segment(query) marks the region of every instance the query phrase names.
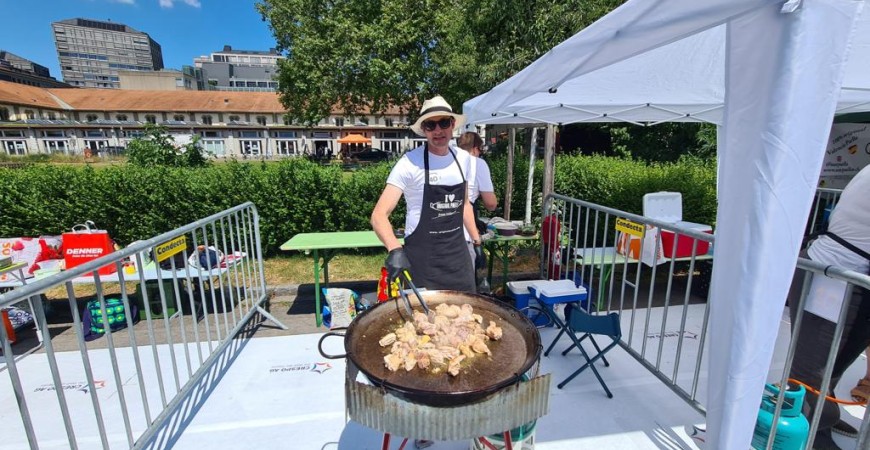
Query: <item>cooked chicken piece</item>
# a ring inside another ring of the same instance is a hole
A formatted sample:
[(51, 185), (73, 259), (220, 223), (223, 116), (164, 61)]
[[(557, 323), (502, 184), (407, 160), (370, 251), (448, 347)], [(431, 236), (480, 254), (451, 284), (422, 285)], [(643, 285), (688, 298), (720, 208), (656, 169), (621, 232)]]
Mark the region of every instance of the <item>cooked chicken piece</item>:
[(409, 322), (405, 322), (402, 328), (397, 329), (395, 333), (399, 341), (406, 342), (413, 342), (416, 338), (416, 329), (413, 323)]
[(457, 348), (450, 346), (443, 346), (438, 348), (439, 352), (440, 350), (446, 359), (453, 359), (459, 356), (461, 354)]
[(410, 371), (417, 365), (417, 361), (413, 352), (404, 357), (404, 367), (406, 371)]
[(396, 337), (395, 333), (389, 333), (380, 339), (379, 344), (380, 346), (385, 347), (392, 344), (396, 341), (397, 337)]
[(488, 347), (484, 342), (484, 341), (478, 338), (473, 341), (471, 345), (471, 349), (478, 353), (485, 353), (491, 356), (491, 352)]
[(451, 323), (449, 317), (448, 319), (445, 315), (439, 314), (438, 314), (432, 322), (440, 329), (444, 329), (450, 327)]
[(386, 366), (388, 370), (395, 372), (403, 365), (403, 358), (395, 354), (391, 353), (384, 357), (385, 366)]
[(490, 338), (494, 340), (501, 340), (503, 332), (501, 328), (492, 320), (486, 328), (486, 335)]
[(460, 316), (471, 316), (473, 313), (473, 309), (471, 305), (467, 304), (464, 304), (460, 306)]
[(420, 331), (424, 334), (426, 335), (433, 336), (437, 334), (438, 330), (438, 326), (432, 323), (427, 322), (420, 327)]
[(426, 351), (429, 356), (431, 363), (437, 365), (442, 365), (446, 359), (444, 354), (442, 351), (435, 348), (431, 348), (426, 350)]
[(479, 314), (472, 314), (473, 319), (479, 324), (482, 324), (483, 322), (483, 317)]
[(469, 358), (471, 358), (475, 356), (475, 352), (471, 350), (470, 346), (464, 343), (460, 344), (458, 348), (461, 353), (465, 356)]
[(460, 364), (466, 357), (464, 355), (460, 355), (450, 361), (448, 365), (448, 373), (453, 376), (457, 376), (459, 374)]
[(419, 329), (423, 328), (430, 323), (429, 319), (427, 315), (423, 313), (418, 311), (414, 311), (413, 316), (413, 321), (416, 328)]
[(456, 318), (459, 314), (461, 310), (460, 306), (454, 305), (449, 305), (445, 303), (441, 303), (436, 308), (436, 313), (445, 316), (450, 319)]
[(430, 366), (431, 360), (428, 352), (422, 351), (418, 351), (416, 354), (417, 362), (417, 366), (421, 369), (426, 369)]

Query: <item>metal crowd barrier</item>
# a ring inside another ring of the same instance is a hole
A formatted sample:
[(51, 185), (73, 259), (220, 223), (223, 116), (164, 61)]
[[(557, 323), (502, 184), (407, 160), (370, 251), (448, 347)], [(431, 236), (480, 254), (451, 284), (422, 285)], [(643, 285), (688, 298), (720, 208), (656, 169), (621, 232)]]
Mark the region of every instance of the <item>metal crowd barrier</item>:
[(842, 189), (818, 188), (815, 194), (812, 211), (810, 215), (805, 235), (808, 236), (812, 234), (825, 229), (831, 213), (834, 207), (837, 203), (842, 193)]
[[(713, 235), (557, 194), (551, 194), (544, 201), (542, 215), (541, 277), (545, 279), (571, 279), (587, 288), (588, 296), (587, 308), (590, 313), (620, 312), (623, 330), (620, 346), (687, 403), (702, 414), (706, 414), (701, 386), (706, 368), (705, 344), (709, 318), (708, 290), (713, 261)], [(846, 282), (845, 300), (850, 300), (852, 289), (859, 288), (870, 289), (870, 276), (825, 265), (801, 258), (796, 265), (807, 272), (796, 318), (789, 337), (790, 346), (781, 374), (771, 370), (768, 380), (783, 383), (787, 381), (795, 352), (796, 339), (790, 338), (799, 334), (808, 287), (813, 276), (823, 276)], [(624, 230), (635, 228), (646, 230), (634, 239), (641, 252), (645, 245), (652, 256), (664, 250), (661, 238), (648, 242), (654, 236), (649, 227), (674, 234), (668, 257), (656, 265), (649, 265), (615, 250), (626, 238), (617, 228)], [(840, 190), (820, 189), (810, 223), (826, 208), (836, 203)], [(833, 345), (828, 356), (828, 364), (820, 388), (823, 393), (828, 390), (838, 347)], [(866, 412), (856, 448), (870, 448), (870, 423)], [(811, 423), (811, 436), (815, 436), (820, 416), (817, 411)], [(838, 322), (835, 342), (839, 342), (845, 317), (844, 313)], [(778, 419), (784, 397), (779, 396), (774, 423)], [(675, 345), (665, 345), (667, 340), (676, 340)], [(774, 448), (772, 437), (766, 448)], [(682, 255), (688, 245), (692, 251)]]
[[(201, 398), (203, 382), (216, 382), (215, 368), (227, 365), (227, 354), (239, 346), (235, 338), (244, 328), (250, 328), (257, 314), (286, 329), (263, 308), (267, 300), (258, 212), (252, 203), (248, 202), (128, 247), (50, 277), (38, 279), (0, 296), (0, 306), (7, 306), (29, 298), (37, 299), (47, 291), (65, 292), (75, 336), (75, 346), (64, 350), (62, 340), (52, 337), (42, 301), (33, 301), (36, 326), (45, 338), (44, 351), (16, 361), (4, 327), (0, 329), (9, 384), (14, 393), (20, 418), (20, 432), (33, 450), (40, 447), (91, 448), (142, 448), (164, 445), (178, 423), (180, 414), (190, 414), (190, 398)], [(108, 324), (115, 310), (107, 310), (107, 300), (123, 302), (125, 326), (104, 326), (105, 334), (96, 333), (96, 339), (89, 342), (85, 338), (95, 337), (82, 326), (83, 319)], [(174, 257), (148, 263), (149, 256), (172, 253), (167, 247), (181, 249), (181, 259)], [(89, 297), (99, 303), (95, 318), (84, 305)], [(100, 275), (96, 269), (114, 265), (115, 273)], [(66, 441), (61, 444), (56, 429), (64, 429)], [(50, 317), (62, 313), (56, 305)], [(133, 315), (134, 303), (139, 311), (138, 318)], [(45, 393), (54, 391), (54, 401)], [(175, 240), (184, 237), (186, 246)], [(114, 389), (115, 395), (102, 394)]]

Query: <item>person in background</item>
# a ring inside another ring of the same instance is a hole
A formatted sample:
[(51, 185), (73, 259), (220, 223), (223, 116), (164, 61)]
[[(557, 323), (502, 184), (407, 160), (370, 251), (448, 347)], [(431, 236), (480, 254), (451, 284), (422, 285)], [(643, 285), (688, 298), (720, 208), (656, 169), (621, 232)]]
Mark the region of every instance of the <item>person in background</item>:
[(853, 398), (857, 401), (867, 402), (870, 398), (870, 347), (865, 352), (865, 357), (867, 365), (866, 371), (864, 377), (858, 381), (856, 387), (852, 389), (850, 393)]
[[(870, 166), (866, 166), (852, 179), (843, 191), (839, 201), (831, 215), (829, 226), (801, 255), (814, 261), (866, 274), (870, 271), (870, 184)], [(806, 300), (806, 310), (803, 317), (790, 377), (819, 389), (822, 381), (836, 326), (835, 322), (815, 314), (815, 299), (811, 294)], [(833, 368), (829, 395), (831, 395), (844, 373), (870, 344), (870, 293), (857, 286), (853, 292)], [(840, 419), (839, 405), (825, 400), (814, 444), (814, 449), (837, 450), (841, 448), (832, 440), (832, 432), (855, 437), (858, 431), (849, 424)], [(804, 277), (802, 273), (796, 273), (789, 296), (792, 324), (796, 320), (798, 303)], [(810, 421), (818, 396), (807, 391), (804, 413)], [(815, 275), (821, 279), (824, 275)]]
[[(480, 203), (478, 199), (482, 202), (484, 208), (491, 212), (496, 209), (498, 200), (495, 194), (490, 170), (486, 161), (481, 158), (483, 141), (479, 135), (475, 132), (466, 132), (461, 135), (457, 142), (459, 147), (469, 152), (472, 157), (472, 172), (473, 176), (470, 177), (470, 183), (469, 200), (472, 205), (475, 221), (477, 225), (479, 233), (485, 233), (485, 225), (479, 220), (479, 211)], [(473, 260), (475, 259), (474, 246), (469, 241), (469, 251)], [(474, 269), (480, 269), (478, 266)]]
[[(389, 252), (385, 265), (390, 283), (408, 270), (416, 286), (432, 290), (445, 289), (469, 292), (476, 292), (472, 261), (467, 257), (466, 230), (474, 246), (477, 264), (485, 265), (480, 236), (476, 227), (469, 197), (469, 177), (472, 170), (472, 156), (467, 152), (453, 145), (453, 129), (463, 126), (465, 119), (463, 115), (454, 113), (449, 104), (440, 95), (423, 102), (418, 120), (410, 127), (413, 132), (426, 138), (426, 143), (402, 156), (390, 172), (386, 185), (371, 215), (371, 223), (374, 231)], [(407, 206), (404, 247), (399, 242), (388, 218), (403, 196)]]

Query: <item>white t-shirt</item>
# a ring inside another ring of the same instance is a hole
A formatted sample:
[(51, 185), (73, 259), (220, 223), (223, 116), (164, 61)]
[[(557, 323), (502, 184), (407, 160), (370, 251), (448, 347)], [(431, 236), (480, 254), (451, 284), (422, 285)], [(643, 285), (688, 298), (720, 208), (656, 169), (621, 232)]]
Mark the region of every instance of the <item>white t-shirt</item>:
[[(831, 215), (828, 230), (864, 251), (870, 253), (870, 166), (865, 166), (849, 183), (843, 191), (839, 200)], [(829, 237), (822, 235), (808, 248), (808, 254), (812, 260), (852, 270), (864, 274), (868, 273), (868, 260), (841, 245)]]
[(470, 200), (472, 203), (477, 200), (481, 192), (495, 192), (491, 178), (491, 173), (487, 163), (483, 159), (476, 157), (472, 157), (472, 162), (473, 182), (470, 184), (469, 189)]
[[(388, 176), (387, 183), (402, 189), (407, 208), (405, 227), (405, 236), (410, 235), (419, 223), (421, 213), (425, 174), (424, 159), (424, 146), (420, 146), (406, 153), (395, 165)], [(449, 153), (444, 156), (439, 156), (429, 152), (430, 185), (453, 185), (462, 183), (464, 175), (467, 178), (472, 171), (472, 157), (468, 152), (456, 146), (451, 142), (450, 149), (455, 155), (456, 159)], [(456, 162), (460, 163), (458, 168)]]

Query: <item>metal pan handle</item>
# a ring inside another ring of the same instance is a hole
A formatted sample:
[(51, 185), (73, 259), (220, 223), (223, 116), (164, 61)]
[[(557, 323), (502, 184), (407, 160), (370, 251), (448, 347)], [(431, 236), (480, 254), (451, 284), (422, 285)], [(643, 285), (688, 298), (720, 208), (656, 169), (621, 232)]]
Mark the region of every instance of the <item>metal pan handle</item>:
[(323, 342), (327, 337), (334, 336), (340, 337), (344, 338), (347, 327), (339, 327), (327, 332), (319, 339), (318, 344), (318, 350), (321, 355), (325, 358), (330, 359), (342, 359), (346, 358), (347, 354), (332, 355), (325, 353), (322, 346)]

